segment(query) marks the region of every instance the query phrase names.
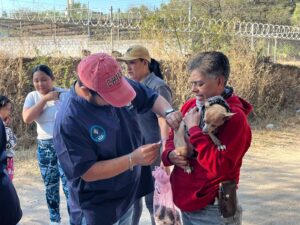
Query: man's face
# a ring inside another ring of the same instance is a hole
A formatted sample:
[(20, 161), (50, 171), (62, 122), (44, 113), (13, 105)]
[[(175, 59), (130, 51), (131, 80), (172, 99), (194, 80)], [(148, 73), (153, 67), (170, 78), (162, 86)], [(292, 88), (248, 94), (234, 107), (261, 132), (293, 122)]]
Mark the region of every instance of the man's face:
[(91, 94), (87, 99), (88, 102), (94, 105), (98, 106), (111, 105), (105, 101), (100, 95), (94, 92), (91, 92)]
[(196, 95), (196, 97), (200, 102), (204, 103), (205, 100), (209, 98), (217, 95), (221, 95), (224, 89), (224, 78), (223, 76), (217, 77), (211, 77), (203, 75), (202, 73), (197, 70), (193, 70), (190, 75), (189, 80), (189, 84), (190, 82), (192, 92)]

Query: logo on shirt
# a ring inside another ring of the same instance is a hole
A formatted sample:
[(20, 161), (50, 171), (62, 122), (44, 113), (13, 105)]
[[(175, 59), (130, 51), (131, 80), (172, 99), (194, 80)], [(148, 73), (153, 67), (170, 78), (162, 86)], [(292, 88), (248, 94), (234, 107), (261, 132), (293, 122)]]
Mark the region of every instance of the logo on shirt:
[(105, 140), (106, 136), (106, 131), (102, 127), (98, 125), (95, 125), (90, 128), (90, 135), (91, 139), (95, 142), (101, 142)]

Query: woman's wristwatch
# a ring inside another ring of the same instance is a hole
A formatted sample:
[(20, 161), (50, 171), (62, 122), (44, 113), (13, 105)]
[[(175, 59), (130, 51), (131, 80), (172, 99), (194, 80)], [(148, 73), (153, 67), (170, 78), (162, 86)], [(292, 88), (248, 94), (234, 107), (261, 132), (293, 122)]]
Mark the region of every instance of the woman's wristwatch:
[(165, 112), (165, 117), (169, 114), (173, 112), (175, 112), (175, 111), (172, 107), (171, 109), (167, 109)]

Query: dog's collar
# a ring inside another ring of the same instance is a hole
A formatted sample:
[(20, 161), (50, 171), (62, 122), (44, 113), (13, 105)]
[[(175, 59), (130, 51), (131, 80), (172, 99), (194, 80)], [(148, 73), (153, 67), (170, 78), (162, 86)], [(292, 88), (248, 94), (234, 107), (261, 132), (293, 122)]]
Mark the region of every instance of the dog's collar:
[(234, 91), (232, 87), (228, 86), (225, 86), (223, 93), (220, 95), (225, 99), (226, 99), (232, 96), (233, 92)]
[[(230, 112), (230, 110), (229, 106), (225, 100), (222, 96), (213, 96), (215, 97), (208, 98), (207, 101), (208, 102), (210, 106), (215, 104), (219, 104), (225, 107), (226, 111), (229, 112)], [(201, 113), (201, 116), (199, 126), (202, 130), (203, 128), (205, 123), (204, 122), (205, 106), (200, 103), (198, 99), (196, 99), (196, 105), (199, 109)]]
[(225, 107), (227, 112), (230, 112), (230, 110), (229, 106), (225, 100), (222, 96), (216, 96), (209, 98), (207, 101), (209, 104), (211, 106), (215, 104), (217, 104), (221, 105)]

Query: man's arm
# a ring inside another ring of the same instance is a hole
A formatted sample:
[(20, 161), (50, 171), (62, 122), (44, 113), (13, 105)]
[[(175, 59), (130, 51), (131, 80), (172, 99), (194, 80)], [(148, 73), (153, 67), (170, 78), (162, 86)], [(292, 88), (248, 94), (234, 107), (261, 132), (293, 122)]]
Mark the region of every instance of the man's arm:
[[(165, 148), (166, 141), (168, 137), (170, 130), (171, 130), (165, 118), (161, 117), (162, 116), (157, 115), (161, 138), (162, 144), (162, 151), (160, 152), (163, 152)], [(161, 86), (155, 87), (154, 90), (161, 96), (171, 104), (172, 102), (172, 93), (168, 85), (162, 85)]]
[(157, 114), (166, 119), (167, 122), (170, 127), (176, 130), (179, 126), (180, 123), (182, 119), (182, 115), (181, 112), (177, 111), (173, 110), (175, 111), (168, 113), (166, 116), (166, 112), (171, 109), (173, 109), (173, 108), (168, 101), (166, 101), (163, 97), (159, 95), (154, 104), (152, 108), (152, 111)]
[(167, 123), (165, 119), (161, 117), (158, 117), (158, 122), (160, 129), (161, 138), (162, 144), (162, 152), (164, 151), (166, 142), (167, 139), (170, 131), (170, 128)]
[(129, 169), (132, 170), (134, 166), (139, 165), (144, 165), (142, 166), (151, 165), (155, 161), (159, 154), (160, 143), (156, 143), (152, 144), (149, 144), (141, 146), (131, 153), (114, 159), (99, 161), (95, 163), (80, 177), (87, 182), (90, 182), (99, 180), (106, 179), (116, 176), (124, 172)]
[[(90, 182), (98, 180), (107, 179), (116, 176), (129, 169), (130, 169), (130, 162), (129, 155), (124, 155), (124, 156), (109, 160), (101, 161), (99, 161), (94, 164), (81, 176), (83, 180), (87, 181), (85, 182)], [(134, 164), (132, 161), (132, 165), (137, 165), (135, 164)]]

